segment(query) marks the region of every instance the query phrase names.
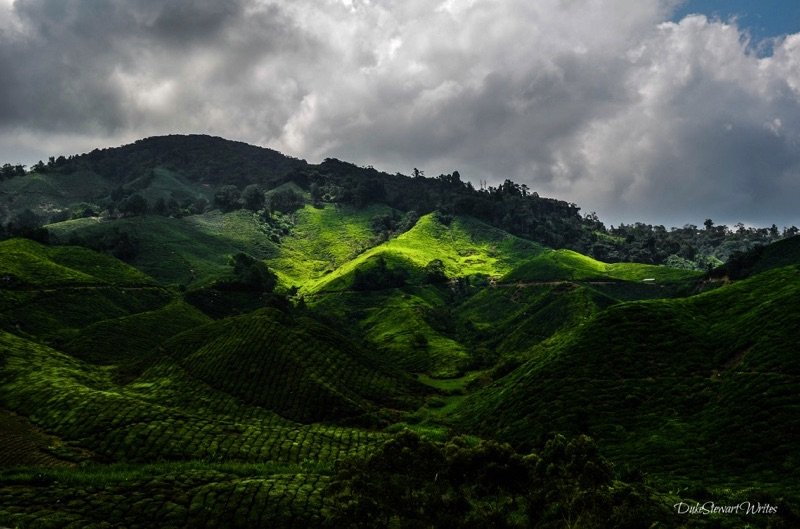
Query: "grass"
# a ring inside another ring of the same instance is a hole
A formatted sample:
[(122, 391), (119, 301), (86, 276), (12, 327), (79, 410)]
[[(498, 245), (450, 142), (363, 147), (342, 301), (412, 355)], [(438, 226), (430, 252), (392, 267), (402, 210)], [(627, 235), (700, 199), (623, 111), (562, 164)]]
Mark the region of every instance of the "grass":
[(370, 228), (370, 221), (374, 216), (391, 213), (391, 209), (385, 206), (373, 205), (363, 209), (327, 205), (323, 208), (316, 208), (308, 205), (294, 213), (294, 226), (291, 234), (282, 240), (279, 251), (274, 257), (267, 259), (269, 266), (275, 270), (284, 284), (302, 286), (318, 281), (362, 253), (371, 246), (375, 235)]
[(405, 267), (421, 269), (434, 259), (442, 260), (448, 277), (456, 277), (476, 275), (487, 276), (500, 276), (511, 270), (520, 260), (541, 251), (541, 247), (535, 243), (518, 238), (468, 217), (456, 217), (448, 227), (437, 221), (434, 214), (422, 216), (413, 228), (397, 237), (364, 252), (319, 280), (306, 284), (303, 291), (312, 292), (347, 289), (350, 285), (355, 270), (370, 260), (382, 255), (387, 260), (405, 263)]
[(570, 250), (549, 250), (535, 256), (515, 269), (503, 278), (503, 282), (524, 281), (607, 281), (611, 280), (624, 281), (642, 281), (649, 279), (659, 282), (680, 281), (699, 278), (702, 274), (698, 272), (674, 269), (664, 266), (650, 265), (635, 263), (618, 263), (608, 264)]
[(12, 288), (18, 286), (27, 286), (46, 287), (60, 285), (93, 285), (104, 284), (127, 285), (154, 285), (154, 281), (134, 268), (126, 265), (115, 259), (78, 247), (50, 247), (25, 239), (11, 239), (0, 242), (0, 287)]

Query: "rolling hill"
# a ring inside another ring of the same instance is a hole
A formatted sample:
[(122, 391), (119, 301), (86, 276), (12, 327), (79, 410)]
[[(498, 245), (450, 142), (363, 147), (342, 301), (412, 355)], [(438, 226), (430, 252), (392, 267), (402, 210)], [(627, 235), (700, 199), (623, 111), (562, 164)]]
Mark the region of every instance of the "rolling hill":
[[(799, 369), (791, 336), (800, 322), (800, 307), (797, 303), (800, 269), (796, 265), (775, 270), (689, 298), (615, 304), (569, 331), (542, 342), (529, 351), (530, 359), (512, 373), (467, 398), (453, 416), (456, 422), (522, 444), (553, 431), (588, 433), (598, 440), (603, 450), (617, 460), (660, 475), (702, 478), (705, 483), (748, 482), (782, 483), (797, 471), (792, 453), (798, 445), (795, 395)], [(781, 441), (764, 446), (764, 437)], [(687, 458), (694, 462), (686, 469)]]
[[(332, 513), (355, 512), (378, 521), (376, 499), (363, 491), (377, 486), (387, 504), (401, 505), (425, 492), (441, 512), (470, 513), (472, 526), (544, 527), (595, 526), (603, 520), (607, 527), (794, 527), (798, 518), (800, 371), (796, 351), (800, 314), (800, 237), (789, 238), (735, 257), (719, 269), (705, 274), (684, 258), (669, 261), (680, 268), (655, 265), (652, 256), (685, 251), (674, 239), (665, 250), (654, 237), (643, 254), (634, 235), (616, 236), (569, 204), (532, 195), (509, 181), (494, 190), (474, 190), (453, 175), (412, 179), (329, 159), (316, 166), (264, 149), (202, 136), (154, 138), (55, 162), (41, 171), (0, 182), (6, 212), (25, 207), (56, 218), (46, 226), (49, 245), (18, 237), (0, 241), (0, 525), (15, 527), (331, 527)], [(779, 504), (777, 517), (674, 517), (670, 505), (713, 499), (732, 503), (748, 499)], [(608, 262), (590, 256), (628, 245), (650, 263)], [(265, 199), (248, 210), (243, 199), (228, 205), (214, 198), (223, 185)], [(258, 283), (242, 281), (241, 261), (278, 281)], [(118, 209), (135, 194), (150, 208), (135, 212)], [(418, 514), (378, 526), (420, 526)], [(703, 240), (732, 241), (709, 229)]]

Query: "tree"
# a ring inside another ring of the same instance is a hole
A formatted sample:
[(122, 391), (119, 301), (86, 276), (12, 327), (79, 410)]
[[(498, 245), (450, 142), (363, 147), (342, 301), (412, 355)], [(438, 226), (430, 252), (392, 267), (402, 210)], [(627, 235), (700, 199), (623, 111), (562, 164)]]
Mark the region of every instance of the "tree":
[(169, 212), (166, 201), (163, 197), (159, 197), (153, 207), (153, 212), (158, 215), (164, 216), (168, 216)]
[(277, 284), (277, 276), (267, 266), (264, 262), (256, 259), (244, 253), (241, 252), (233, 256), (231, 262), (236, 282), (242, 285), (258, 291), (267, 293), (272, 292)]
[(325, 492), (329, 500), (325, 514), (327, 527), (344, 528), (438, 528), (469, 529), (490, 527), (500, 529), (586, 527), (607, 529), (625, 527), (647, 527), (640, 521), (661, 522), (673, 515), (660, 499), (649, 496), (640, 484), (638, 490), (629, 485), (613, 484), (611, 466), (599, 453), (593, 441), (585, 435), (569, 440), (560, 435), (550, 439), (540, 453), (520, 454), (507, 444), (457, 436), (444, 444), (434, 442), (408, 430), (404, 430), (367, 455), (342, 461)]
[(23, 237), (45, 243), (49, 242), (49, 233), (47, 229), (42, 227), (43, 220), (30, 209), (24, 209), (12, 217), (7, 226), (6, 230), (11, 237)]
[(119, 211), (125, 216), (135, 216), (144, 215), (147, 211), (148, 203), (140, 194), (134, 194), (120, 202)]
[(406, 271), (400, 267), (392, 269), (388, 267), (383, 256), (379, 256), (375, 261), (370, 263), (366, 266), (356, 269), (352, 284), (353, 290), (363, 290), (363, 291), (402, 287), (405, 283), (407, 276)]
[(224, 212), (231, 211), (238, 208), (239, 206), (240, 193), (237, 187), (233, 185), (224, 185), (217, 189), (214, 196), (214, 205)]
[(303, 196), (292, 189), (284, 189), (271, 194), (269, 198), (269, 209), (272, 211), (278, 211), (284, 213), (290, 213), (302, 207), (304, 203)]
[(433, 259), (424, 267), (424, 271), (427, 281), (434, 284), (447, 282), (448, 280), (445, 270), (444, 263), (439, 259)]
[(188, 208), (190, 214), (201, 214), (205, 212), (208, 206), (208, 201), (203, 197), (199, 197), (190, 204)]
[(315, 182), (310, 185), (309, 191), (313, 207), (319, 207), (322, 205), (322, 201), (323, 195), (321, 187)]
[(251, 184), (246, 186), (242, 193), (241, 197), (245, 208), (246, 208), (252, 211), (257, 211), (263, 208), (265, 204), (265, 195), (258, 185), (255, 184)]

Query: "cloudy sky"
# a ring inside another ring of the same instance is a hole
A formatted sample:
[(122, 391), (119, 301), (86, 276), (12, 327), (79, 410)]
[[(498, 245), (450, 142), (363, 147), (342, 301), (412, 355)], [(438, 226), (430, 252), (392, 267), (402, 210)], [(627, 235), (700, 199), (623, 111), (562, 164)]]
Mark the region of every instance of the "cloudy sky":
[(800, 8), (787, 1), (567, 0), (41, 0), (0, 1), (0, 161), (31, 163), (41, 158), (123, 144), (145, 136), (172, 133), (208, 133), (270, 147), (315, 163), (330, 156), (406, 175), (417, 166), (430, 176), (457, 169), (470, 181), (515, 179), (546, 195), (573, 201), (610, 223), (640, 220), (673, 226), (710, 218), (725, 223), (800, 225)]

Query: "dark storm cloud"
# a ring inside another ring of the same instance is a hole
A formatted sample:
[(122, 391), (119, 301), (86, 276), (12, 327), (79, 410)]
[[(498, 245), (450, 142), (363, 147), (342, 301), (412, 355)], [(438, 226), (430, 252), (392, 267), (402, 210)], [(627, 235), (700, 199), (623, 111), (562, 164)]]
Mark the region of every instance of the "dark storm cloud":
[(667, 24), (674, 1), (453, 0), (439, 1), (296, 0), (166, 1), (17, 0), (11, 7), (0, 2), (0, 67), (5, 74), (0, 86), (0, 157), (58, 154), (123, 143), (146, 135), (176, 132), (205, 132), (265, 145), (315, 161), (331, 156), (406, 174), (416, 165), (431, 175), (458, 169), (464, 177), (498, 182), (509, 176), (545, 194), (571, 200), (613, 222), (642, 219), (678, 225), (712, 216), (721, 222), (800, 223), (791, 199), (800, 189), (800, 34), (775, 43), (772, 57), (754, 56), (736, 26), (695, 16)]
[[(250, 92), (253, 69), (267, 68), (270, 57), (284, 61), (300, 48), (304, 54), (313, 43), (294, 33), (295, 27), (277, 6), (259, 6), (247, 1), (108, 1), (19, 0), (13, 4), (14, 25), (9, 24), (0, 37), (2, 46), (1, 65), (5, 75), (0, 112), (3, 128), (21, 126), (28, 129), (97, 134), (126, 132), (132, 128), (198, 126), (216, 110), (212, 102), (231, 106), (218, 112), (232, 111), (231, 120), (246, 110), (232, 105), (232, 101), (258, 106), (271, 103), (296, 104), (291, 98), (271, 101), (264, 85), (257, 90), (259, 98)], [(275, 126), (278, 132), (285, 116)]]

